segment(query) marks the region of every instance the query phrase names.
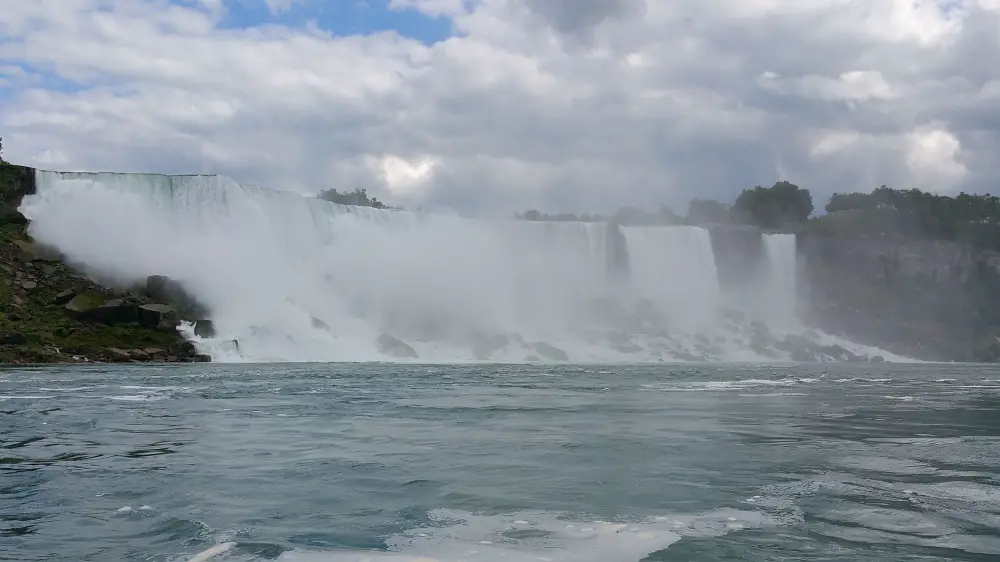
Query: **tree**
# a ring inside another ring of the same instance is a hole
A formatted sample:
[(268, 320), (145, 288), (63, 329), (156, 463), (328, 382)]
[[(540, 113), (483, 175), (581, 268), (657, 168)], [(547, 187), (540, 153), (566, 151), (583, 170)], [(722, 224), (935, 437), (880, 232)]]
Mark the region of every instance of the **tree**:
[(790, 226), (805, 221), (812, 213), (814, 209), (811, 195), (809, 191), (787, 181), (780, 181), (768, 188), (757, 186), (752, 189), (743, 189), (733, 206), (733, 211), (747, 222), (764, 229), (775, 229)]
[(380, 202), (377, 198), (368, 196), (366, 189), (356, 189), (352, 192), (340, 192), (335, 189), (329, 189), (320, 192), (317, 197), (321, 199), (335, 203), (346, 205), (363, 206), (371, 207), (379, 209), (384, 209), (388, 208), (384, 203)]
[(693, 224), (718, 224), (730, 222), (730, 209), (729, 205), (715, 200), (694, 198), (689, 204), (686, 218), (688, 223)]

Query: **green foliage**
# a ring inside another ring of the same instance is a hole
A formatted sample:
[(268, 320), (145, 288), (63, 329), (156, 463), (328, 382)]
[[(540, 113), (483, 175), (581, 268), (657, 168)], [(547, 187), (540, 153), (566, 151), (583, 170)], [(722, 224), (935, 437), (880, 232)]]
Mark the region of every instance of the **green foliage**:
[(689, 224), (701, 225), (702, 224), (724, 224), (730, 222), (731, 216), (731, 210), (729, 205), (715, 200), (694, 198), (689, 205), (686, 220)]
[(363, 206), (379, 209), (386, 209), (389, 207), (376, 198), (368, 196), (366, 189), (356, 189), (352, 192), (340, 192), (335, 189), (329, 189), (320, 192), (317, 197), (321, 199), (335, 203), (346, 205)]
[(768, 188), (760, 186), (743, 190), (733, 205), (733, 211), (740, 220), (766, 230), (786, 228), (807, 220), (814, 210), (811, 194), (808, 190), (786, 181), (779, 181)]
[(832, 196), (825, 209), (834, 220), (843, 220), (838, 217), (850, 214), (853, 233), (865, 235), (898, 236), (910, 238), (953, 241), (978, 247), (1000, 251), (1000, 198), (987, 194), (977, 195), (961, 193), (953, 197), (924, 192), (916, 189), (902, 190), (889, 188), (883, 185), (869, 193), (837, 193)]

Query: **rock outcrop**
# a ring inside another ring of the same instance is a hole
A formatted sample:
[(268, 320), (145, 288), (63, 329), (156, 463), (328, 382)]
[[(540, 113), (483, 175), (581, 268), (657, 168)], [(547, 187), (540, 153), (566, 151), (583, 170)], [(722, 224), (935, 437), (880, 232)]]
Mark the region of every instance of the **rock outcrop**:
[(172, 308), (145, 295), (129, 295), (99, 285), (65, 264), (58, 252), (31, 239), (25, 232), (26, 220), (17, 210), (23, 196), (34, 192), (34, 169), (0, 163), (0, 363), (24, 363), (162, 361), (167, 362), (205, 360), (177, 330), (177, 318)]
[(379, 352), (387, 356), (399, 359), (415, 359), (419, 357), (416, 351), (408, 344), (390, 334), (384, 333), (376, 340), (376, 346)]

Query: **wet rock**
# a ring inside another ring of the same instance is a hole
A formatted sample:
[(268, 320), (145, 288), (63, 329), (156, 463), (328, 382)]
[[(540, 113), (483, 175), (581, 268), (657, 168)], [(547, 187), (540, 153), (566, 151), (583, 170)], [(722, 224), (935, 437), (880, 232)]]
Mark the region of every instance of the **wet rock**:
[(402, 359), (407, 359), (418, 358), (418, 354), (412, 347), (401, 340), (387, 333), (383, 333), (376, 341), (376, 346), (379, 352), (391, 357)]
[(885, 360), (883, 356), (879, 355), (877, 355), (869, 357), (869, 362), (876, 363), (881, 363), (885, 362)]
[(776, 343), (775, 338), (768, 327), (761, 322), (757, 321), (751, 323), (748, 330), (749, 342), (749, 346), (757, 353), (767, 356), (774, 356), (772, 349)]
[(78, 295), (65, 305), (66, 312), (80, 321), (95, 322), (111, 325), (117, 325), (135, 322), (139, 321), (139, 308), (137, 304), (123, 299), (112, 299), (101, 302), (100, 297), (96, 298), (92, 295)]
[(194, 334), (199, 337), (204, 338), (214, 338), (217, 332), (213, 322), (210, 320), (197, 320), (194, 325)]
[(67, 289), (62, 291), (61, 291), (54, 296), (51, 302), (56, 305), (63, 305), (67, 303), (72, 300), (75, 295), (75, 291), (72, 289)]
[(165, 355), (166, 351), (162, 349), (154, 347), (149, 347), (142, 350), (146, 354), (151, 357), (159, 357)]
[(152, 304), (139, 305), (139, 321), (142, 326), (149, 327), (159, 327), (165, 318), (169, 318), (176, 313), (174, 309), (171, 305), (154, 303)]
[(832, 345), (828, 346), (822, 346), (820, 349), (821, 353), (835, 361), (841, 361), (856, 362), (862, 359), (861, 357), (838, 345)]
[(208, 309), (203, 305), (178, 281), (162, 275), (153, 275), (146, 278), (145, 292), (152, 299), (173, 305), (178, 313), (183, 318), (195, 319), (208, 317)]
[(143, 350), (138, 349), (134, 349), (129, 351), (129, 355), (132, 359), (140, 361), (150, 361), (150, 355)]
[(536, 342), (532, 347), (538, 354), (547, 359), (558, 361), (568, 361), (568, 356), (564, 351), (546, 342)]
[(197, 354), (193, 357), (195, 362), (206, 363), (211, 362), (211, 356), (207, 354)]
[(179, 347), (178, 351), (178, 355), (182, 356), (192, 356), (197, 353), (197, 349), (194, 343), (190, 341), (184, 341)]
[(331, 330), (331, 327), (325, 322), (315, 317), (311, 317), (311, 324), (313, 328), (329, 331)]
[(27, 290), (32, 290), (38, 287), (38, 285), (36, 281), (29, 279), (21, 282), (21, 287)]
[(128, 361), (132, 358), (130, 352), (126, 350), (113, 347), (107, 349), (109, 357), (112, 361), (119, 362), (124, 362)]
[(180, 359), (176, 356), (170, 355), (165, 358), (165, 362), (172, 363), (178, 362), (179, 360)]
[(139, 321), (139, 306), (133, 302), (130, 302), (123, 299), (110, 299), (91, 311), (90, 315), (93, 321), (114, 326), (121, 324), (127, 324)]

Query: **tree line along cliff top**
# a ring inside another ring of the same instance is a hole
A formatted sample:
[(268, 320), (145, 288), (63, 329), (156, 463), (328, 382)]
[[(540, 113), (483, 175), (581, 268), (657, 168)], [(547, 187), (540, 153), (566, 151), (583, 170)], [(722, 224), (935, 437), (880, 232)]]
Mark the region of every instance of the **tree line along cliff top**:
[(883, 185), (870, 192), (834, 193), (824, 207), (825, 214), (814, 216), (814, 205), (810, 191), (784, 180), (769, 187), (758, 186), (743, 190), (732, 204), (710, 199), (692, 199), (685, 216), (678, 214), (665, 205), (653, 213), (633, 207), (624, 207), (613, 215), (546, 214), (532, 209), (516, 215), (521, 220), (587, 221), (602, 222), (611, 220), (624, 225), (734, 225), (752, 227), (771, 232), (787, 232), (807, 236), (866, 238), (871, 237), (947, 241), (1000, 252), (1000, 198), (990, 194), (960, 193), (954, 196), (941, 195), (914, 189), (894, 189)]

